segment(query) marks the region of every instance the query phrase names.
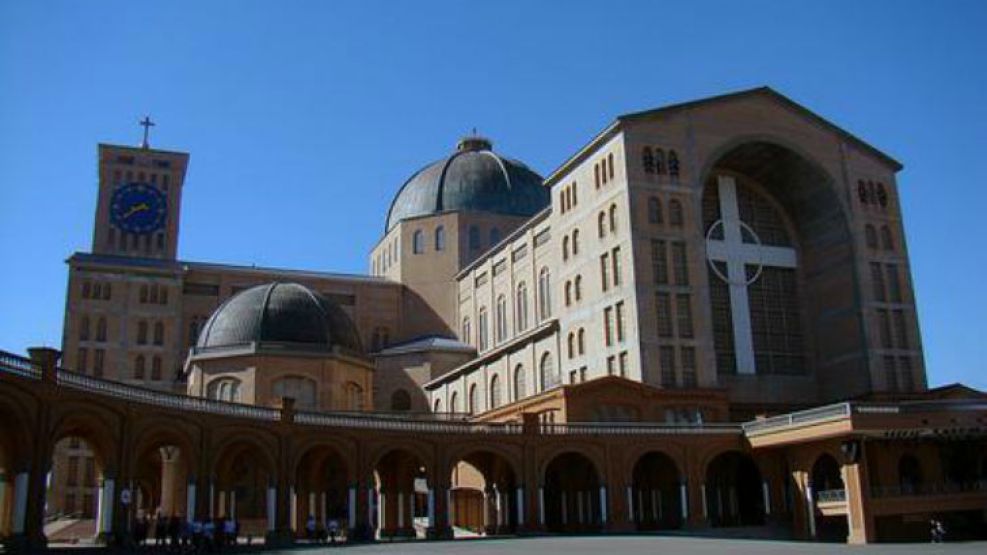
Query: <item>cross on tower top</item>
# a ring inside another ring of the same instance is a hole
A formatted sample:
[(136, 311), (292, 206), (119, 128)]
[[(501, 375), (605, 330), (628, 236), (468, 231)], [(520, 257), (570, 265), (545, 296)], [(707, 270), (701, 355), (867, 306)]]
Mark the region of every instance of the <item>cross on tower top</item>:
[(141, 144), (141, 148), (147, 149), (150, 147), (149, 142), (149, 129), (156, 125), (150, 118), (149, 116), (145, 116), (143, 120), (139, 121), (139, 125), (144, 126), (143, 139)]

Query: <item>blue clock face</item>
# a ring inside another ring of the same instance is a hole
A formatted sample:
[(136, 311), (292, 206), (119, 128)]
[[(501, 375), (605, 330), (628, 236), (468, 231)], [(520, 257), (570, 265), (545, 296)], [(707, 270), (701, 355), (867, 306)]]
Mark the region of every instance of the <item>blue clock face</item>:
[(138, 234), (150, 234), (163, 228), (167, 214), (166, 196), (154, 186), (142, 183), (131, 183), (120, 187), (114, 192), (111, 202), (110, 210), (111, 222), (123, 231)]

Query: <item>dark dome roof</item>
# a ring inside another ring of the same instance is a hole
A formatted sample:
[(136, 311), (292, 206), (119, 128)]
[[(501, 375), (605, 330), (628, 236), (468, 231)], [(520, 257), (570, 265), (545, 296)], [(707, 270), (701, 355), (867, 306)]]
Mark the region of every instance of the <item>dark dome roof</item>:
[(519, 216), (533, 216), (549, 204), (549, 192), (543, 185), (543, 178), (519, 161), (502, 157), (492, 151), (492, 143), (487, 139), (475, 136), (462, 139), (457, 146), (457, 151), (448, 157), (430, 164), (413, 175), (402, 187), (393, 201), (388, 214), (387, 231), (404, 219), (447, 211), (462, 210), (477, 211)]
[(347, 314), (334, 303), (321, 295), (300, 284), (275, 282), (250, 288), (233, 295), (212, 314), (200, 333), (196, 348), (212, 348), (263, 342), (293, 345), (303, 350), (330, 350), (337, 346), (351, 354), (363, 355), (363, 351), (357, 330)]

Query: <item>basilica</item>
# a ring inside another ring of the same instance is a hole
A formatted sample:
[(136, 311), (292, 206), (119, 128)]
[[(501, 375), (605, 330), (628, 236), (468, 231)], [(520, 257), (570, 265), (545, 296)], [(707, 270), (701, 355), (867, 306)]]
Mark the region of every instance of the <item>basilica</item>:
[(26, 550), (66, 540), (127, 541), (133, 518), (234, 518), (252, 535), (279, 544), (303, 538), (307, 519), (338, 522), (347, 540), (567, 533), (741, 530), (743, 534), (851, 542), (927, 540), (929, 519), (944, 519), (958, 537), (982, 537), (987, 527), (987, 394), (959, 385), (928, 388), (897, 180), (900, 162), (771, 88), (763, 87), (619, 116), (545, 177), (497, 149), (492, 139), (472, 134), (401, 183), (381, 222), (383, 233), (368, 255), (366, 275), (258, 267), (179, 259), (177, 243), (190, 154), (150, 147), (147, 130), (138, 147), (102, 144), (98, 148), (98, 196), (90, 251), (70, 255), (62, 349), (33, 349), (29, 358), (6, 352), (0, 364), (0, 534)]

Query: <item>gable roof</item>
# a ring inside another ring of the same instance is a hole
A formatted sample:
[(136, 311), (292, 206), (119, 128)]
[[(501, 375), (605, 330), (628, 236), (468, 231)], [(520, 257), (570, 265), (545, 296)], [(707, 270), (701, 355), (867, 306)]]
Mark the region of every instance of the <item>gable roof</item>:
[(582, 161), (598, 146), (618, 134), (626, 123), (639, 121), (660, 115), (665, 115), (718, 103), (750, 97), (763, 96), (780, 103), (842, 137), (851, 143), (877, 157), (889, 165), (896, 171), (900, 171), (904, 166), (897, 160), (842, 128), (768, 86), (763, 86), (664, 106), (652, 109), (618, 115), (614, 121), (594, 137), (583, 147), (547, 176), (545, 184), (550, 185), (571, 167)]

